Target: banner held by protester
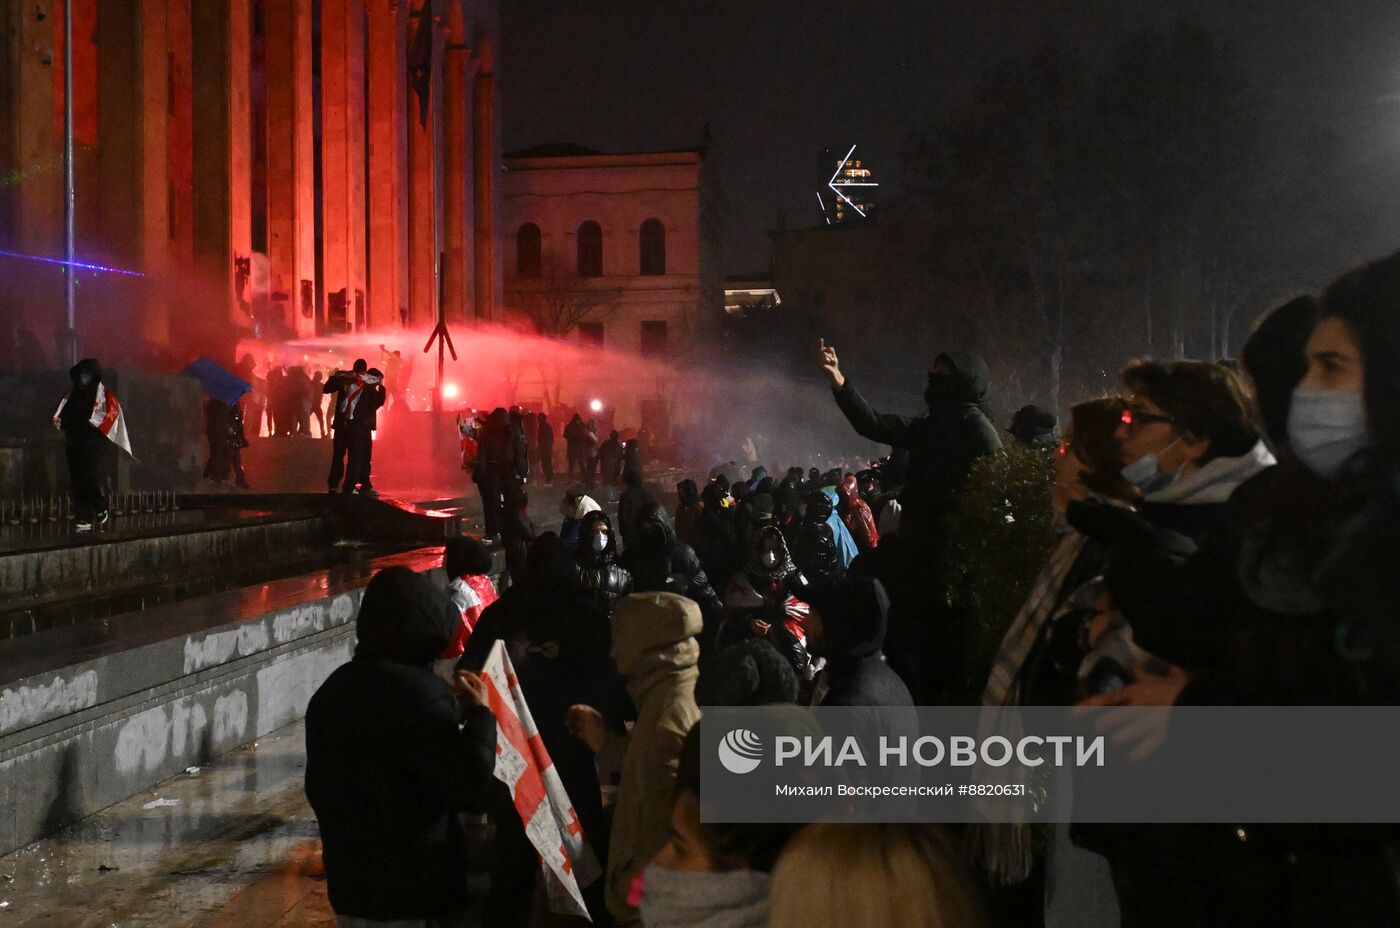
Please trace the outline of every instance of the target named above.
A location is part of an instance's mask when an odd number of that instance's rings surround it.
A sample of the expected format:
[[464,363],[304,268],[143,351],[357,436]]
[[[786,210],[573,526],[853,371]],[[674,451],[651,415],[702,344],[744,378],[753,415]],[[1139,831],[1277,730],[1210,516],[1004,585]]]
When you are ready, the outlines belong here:
[[503,643],[496,642],[480,673],[487,685],[490,708],[497,719],[498,732],[495,776],[509,787],[527,835],[540,856],[546,883],[550,908],[554,913],[590,918],[580,890],[601,876],[601,868],[584,832],[572,804],[538,732]]

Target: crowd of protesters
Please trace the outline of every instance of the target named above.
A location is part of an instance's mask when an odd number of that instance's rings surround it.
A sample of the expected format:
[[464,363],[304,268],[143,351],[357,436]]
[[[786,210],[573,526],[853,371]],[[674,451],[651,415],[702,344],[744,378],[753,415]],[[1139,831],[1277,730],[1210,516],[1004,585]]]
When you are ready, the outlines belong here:
[[[1039,844],[1010,828],[832,824],[805,826],[703,823],[699,817],[698,724],[706,705],[906,707],[945,700],[968,636],[941,582],[958,539],[956,513],[976,462],[1015,441],[1038,451],[1054,472],[1048,495],[1056,542],[982,678],[983,705],[1390,705],[1400,694],[1400,405],[1400,254],[1344,275],[1318,297],[1297,298],[1261,319],[1237,362],[1131,360],[1116,395],[1078,401],[1065,416],[1026,406],[1002,434],[983,413],[990,375],[980,358],[952,351],[936,356],[925,390],[927,413],[908,417],[874,410],[824,342],[819,356],[836,404],[856,432],[893,450],[878,467],[736,471],[731,465],[680,483],[670,512],[616,439],[577,416],[564,430],[570,474],[607,479],[616,466],[625,489],[615,507],[578,486],[564,496],[561,531],[536,533],[522,497],[496,517],[510,560],[503,594],[491,584],[488,548],[469,538],[448,545],[449,592],[394,568],[373,580],[360,612],[357,657],[321,688],[308,713],[308,792],[321,820],[331,900],[345,925],[400,920],[447,926],[463,915],[466,857],[456,811],[489,812],[497,832],[486,924],[529,924],[540,867],[502,783],[492,783],[493,745],[477,674],[496,641],[505,643],[541,736],[607,874],[584,892],[594,923],[649,926],[980,925],[986,885],[1031,881],[1047,867],[1093,888],[1069,900],[1047,891],[1034,918],[1065,925],[1397,925],[1398,834],[1388,826],[1121,825],[1056,828]],[[1142,725],[1117,736],[1148,748],[1170,734]]]

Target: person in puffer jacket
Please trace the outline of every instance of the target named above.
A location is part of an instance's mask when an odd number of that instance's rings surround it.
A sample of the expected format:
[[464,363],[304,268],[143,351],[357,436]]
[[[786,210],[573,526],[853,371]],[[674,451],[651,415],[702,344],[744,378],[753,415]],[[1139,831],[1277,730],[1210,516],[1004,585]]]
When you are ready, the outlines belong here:
[[810,581],[819,582],[839,575],[840,567],[836,539],[829,521],[834,511],[834,506],[824,492],[817,491],[808,495],[805,514],[799,527],[793,548],[793,557],[798,567]]
[[603,511],[592,511],[585,516],[580,528],[580,539],[575,553],[581,586],[595,598],[600,606],[609,611],[618,599],[633,592],[633,580],[631,574],[619,562],[616,537],[610,518]]

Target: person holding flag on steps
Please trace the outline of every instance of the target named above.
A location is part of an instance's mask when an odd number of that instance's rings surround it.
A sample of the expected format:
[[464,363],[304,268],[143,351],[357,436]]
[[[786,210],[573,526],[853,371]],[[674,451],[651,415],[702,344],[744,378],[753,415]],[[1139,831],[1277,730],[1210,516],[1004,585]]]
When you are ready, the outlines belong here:
[[96,525],[106,524],[110,516],[107,499],[102,484],[102,466],[109,441],[131,454],[131,447],[121,407],[115,393],[102,383],[102,370],[97,360],[89,358],[82,360],[70,370],[71,387],[59,404],[52,417],[53,426],[64,433],[77,532],[91,532]]
[[332,463],[328,481],[328,491],[335,494],[344,476],[343,492],[377,495],[370,484],[370,464],[372,433],[376,427],[377,411],[385,402],[384,378],[378,371],[368,369],[365,359],[356,359],[351,371],[337,371],[329,377],[322,392],[336,396],[331,428],[334,434]]

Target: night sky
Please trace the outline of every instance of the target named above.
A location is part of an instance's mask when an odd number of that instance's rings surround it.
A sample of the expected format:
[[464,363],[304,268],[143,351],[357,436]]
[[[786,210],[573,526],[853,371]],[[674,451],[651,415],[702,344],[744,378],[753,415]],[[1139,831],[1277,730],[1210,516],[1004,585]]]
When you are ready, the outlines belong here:
[[1400,3],[1395,0],[969,0],[870,0],[841,3],[794,0],[502,0],[504,142],[508,151],[546,142],[568,141],[607,151],[674,149],[698,145],[707,122],[726,207],[725,272],[763,271],[772,249],[766,234],[781,213],[794,228],[816,223],[815,163],[821,148],[856,144],[888,196],[898,191],[899,155],[908,132],[927,125],[963,100],[985,67],[1039,42],[1047,33],[1097,56],[1123,35],[1185,17],[1211,28],[1235,47],[1255,87],[1277,98],[1302,122],[1325,125],[1344,135],[1362,155],[1361,171],[1400,160]]

